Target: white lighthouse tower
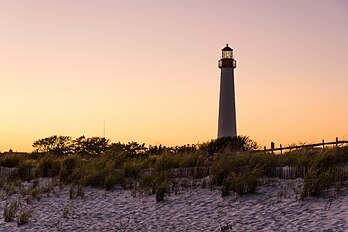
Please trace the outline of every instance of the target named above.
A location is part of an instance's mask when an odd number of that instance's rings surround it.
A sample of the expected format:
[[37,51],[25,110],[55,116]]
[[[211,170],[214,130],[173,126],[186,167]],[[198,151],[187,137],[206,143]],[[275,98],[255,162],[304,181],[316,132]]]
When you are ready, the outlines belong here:
[[227,137],[233,137],[237,136],[236,123],[235,95],[234,84],[234,70],[236,67],[236,61],[233,57],[233,49],[228,46],[228,43],[225,48],[222,49],[222,54],[221,58],[218,63],[218,65],[221,70],[220,91],[219,108],[218,131],[218,138]]

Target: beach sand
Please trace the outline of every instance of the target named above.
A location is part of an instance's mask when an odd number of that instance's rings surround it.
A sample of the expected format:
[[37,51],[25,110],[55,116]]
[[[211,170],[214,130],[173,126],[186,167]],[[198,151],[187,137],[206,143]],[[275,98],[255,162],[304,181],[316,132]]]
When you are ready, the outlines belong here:
[[[305,201],[299,201],[297,194],[303,181],[299,179],[293,180],[271,179],[265,181],[264,185],[258,188],[258,193],[238,197],[234,194],[222,198],[220,189],[213,189],[197,187],[180,190],[176,193],[172,192],[166,196],[165,201],[156,203],[155,195],[146,195],[138,194],[134,197],[134,191],[119,189],[107,192],[101,189],[85,188],[85,197],[69,198],[69,186],[56,190],[56,194],[41,194],[41,200],[34,200],[28,205],[19,193],[7,197],[1,192],[2,198],[0,202],[0,231],[7,231],[137,231],[283,231],[348,231],[348,193],[337,197],[331,196],[306,199]],[[16,222],[4,222],[2,213],[6,203],[19,198],[23,209],[32,209],[32,216],[29,223],[18,227]],[[68,213],[63,217],[64,211]]]

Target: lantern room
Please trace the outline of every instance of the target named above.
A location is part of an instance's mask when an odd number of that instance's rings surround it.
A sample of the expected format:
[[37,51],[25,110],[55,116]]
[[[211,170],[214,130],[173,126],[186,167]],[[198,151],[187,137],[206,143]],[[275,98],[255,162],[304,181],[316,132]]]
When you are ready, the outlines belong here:
[[225,59],[233,59],[233,49],[228,46],[228,44],[226,44],[226,47],[222,49],[222,57],[220,58]]
[[236,68],[236,61],[233,57],[233,49],[228,46],[228,44],[226,44],[226,47],[222,49],[222,54],[221,58],[218,63],[219,68]]

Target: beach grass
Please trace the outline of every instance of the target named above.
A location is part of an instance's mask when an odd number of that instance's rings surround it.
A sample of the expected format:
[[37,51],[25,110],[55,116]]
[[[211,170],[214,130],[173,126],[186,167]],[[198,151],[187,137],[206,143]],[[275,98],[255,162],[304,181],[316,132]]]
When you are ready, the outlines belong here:
[[[348,161],[348,146],[329,147],[324,149],[311,148],[297,149],[281,154],[274,154],[270,152],[251,152],[257,148],[257,144],[244,135],[234,140],[213,140],[207,143],[177,147],[152,146],[146,147],[133,142],[126,144],[117,143],[106,146],[103,142],[101,148],[96,148],[100,153],[90,151],[84,154],[80,148],[77,154],[73,149],[69,149],[64,146],[64,151],[57,151],[57,147],[45,152],[36,151],[29,154],[8,154],[0,158],[0,166],[13,168],[12,172],[7,177],[6,182],[3,177],[0,183],[10,195],[13,190],[12,184],[19,181],[30,181],[42,177],[57,178],[60,183],[73,186],[77,186],[81,189],[88,186],[111,190],[118,185],[126,189],[139,185],[148,193],[155,193],[159,200],[163,200],[165,192],[169,192],[171,180],[175,178],[174,170],[194,169],[192,178],[210,177],[210,185],[221,187],[222,196],[229,195],[230,191],[240,194],[255,193],[262,177],[272,177],[274,169],[281,167],[295,167],[302,171],[300,177],[304,178],[304,185],[301,191],[301,199],[318,195],[338,183],[344,184],[348,176],[345,168]],[[209,171],[203,175],[196,171],[200,168],[205,168]],[[31,189],[33,195],[36,189]],[[84,142],[92,140],[85,139]],[[64,137],[65,140],[71,137]]]

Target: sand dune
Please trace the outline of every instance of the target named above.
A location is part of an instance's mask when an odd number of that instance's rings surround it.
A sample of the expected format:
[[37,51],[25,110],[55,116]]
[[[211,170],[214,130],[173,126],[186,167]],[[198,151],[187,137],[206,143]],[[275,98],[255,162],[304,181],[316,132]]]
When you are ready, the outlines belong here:
[[[167,196],[165,201],[157,203],[154,195],[132,196],[132,191],[119,189],[108,192],[99,189],[87,188],[83,198],[79,197],[71,200],[69,196],[69,190],[66,186],[58,192],[49,196],[42,195],[40,201],[34,200],[29,206],[25,203],[20,194],[15,194],[6,199],[1,200],[0,206],[2,213],[6,202],[19,198],[24,207],[30,208],[34,211],[31,220],[28,224],[18,227],[16,222],[5,223],[1,212],[0,219],[0,231],[7,231],[220,231],[224,229],[228,231],[348,231],[348,195],[343,195],[335,199],[328,197],[313,198],[303,201],[296,200],[296,193],[302,185],[302,179],[292,180],[273,179],[258,189],[258,193],[246,196],[238,197],[234,195],[222,198],[219,189],[213,189],[191,188],[178,191]],[[70,213],[64,219],[63,214],[64,209]]]

